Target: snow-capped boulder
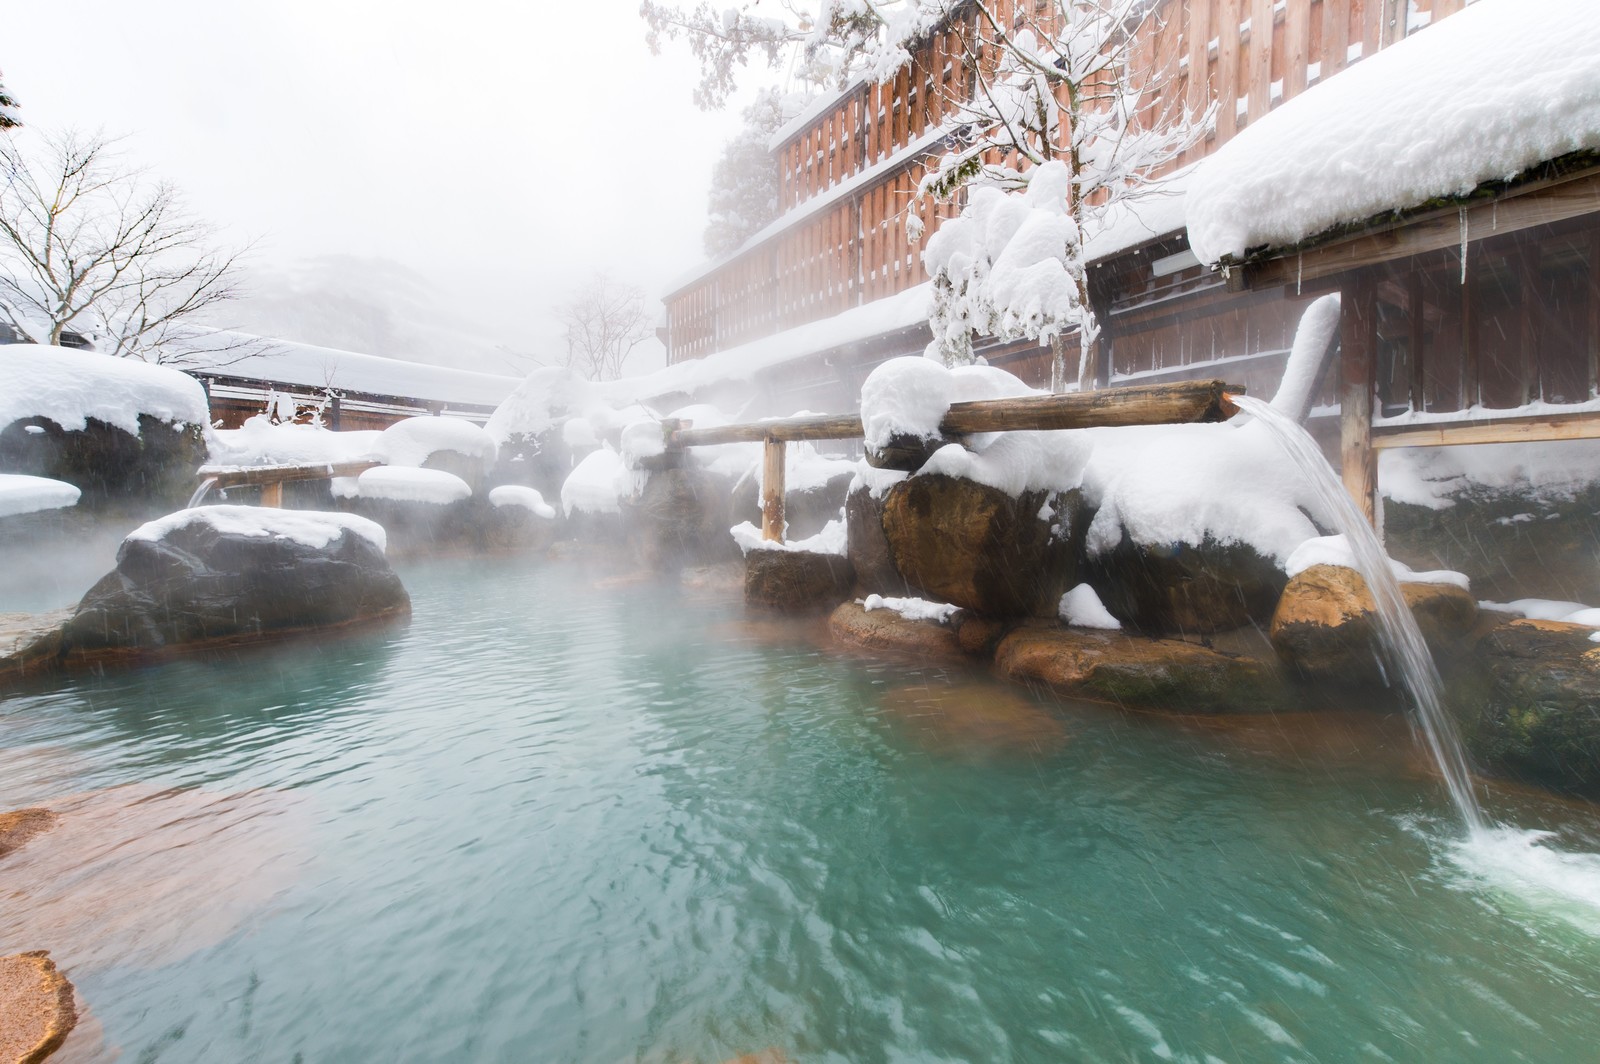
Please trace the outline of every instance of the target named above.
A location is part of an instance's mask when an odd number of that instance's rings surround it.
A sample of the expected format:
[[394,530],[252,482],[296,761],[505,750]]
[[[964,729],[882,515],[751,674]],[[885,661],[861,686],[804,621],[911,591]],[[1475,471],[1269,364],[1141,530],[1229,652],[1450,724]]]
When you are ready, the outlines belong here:
[[[1271,642],[1281,659],[1303,677],[1321,683],[1358,685],[1382,683],[1384,678],[1373,597],[1361,575],[1354,568],[1333,564],[1313,564],[1298,572],[1289,580],[1271,621]],[[1426,579],[1444,574],[1406,574],[1426,578],[1422,580],[1402,578],[1401,591],[1424,636],[1436,656],[1458,649],[1459,640],[1471,630],[1478,617],[1478,606],[1462,581]]]
[[0,473],[0,519],[14,517],[49,510],[67,508],[76,505],[81,495],[79,488],[61,481],[28,475]]
[[830,636],[840,644],[853,649],[908,657],[920,661],[954,661],[966,657],[959,638],[957,625],[926,616],[908,616],[894,609],[867,609],[863,601],[847,601],[836,607],[829,617]]
[[734,479],[703,469],[690,467],[663,470],[651,473],[637,499],[622,503],[629,534],[643,563],[654,569],[686,564],[708,564],[738,558],[737,548],[727,529],[734,523]]
[[845,503],[848,555],[855,573],[858,587],[865,593],[901,596],[909,594],[909,585],[896,566],[883,525],[884,492],[876,492],[864,481],[858,480],[852,484]]
[[373,446],[373,457],[392,467],[411,467],[443,472],[458,478],[472,489],[484,483],[495,462],[498,450],[494,437],[484,429],[462,418],[419,416],[404,419],[384,429]]
[[139,527],[125,539],[118,553],[117,566],[86,594],[62,634],[65,661],[144,654],[221,642],[255,641],[297,632],[403,616],[409,612],[409,597],[385,557],[385,529],[355,515],[239,506],[216,506],[183,510]]
[[167,367],[80,350],[25,344],[0,348],[0,471],[28,474],[66,481],[83,490],[85,504],[96,505],[112,500],[137,497],[184,498],[194,489],[193,474],[206,458],[205,426],[210,418],[203,388],[192,377]]

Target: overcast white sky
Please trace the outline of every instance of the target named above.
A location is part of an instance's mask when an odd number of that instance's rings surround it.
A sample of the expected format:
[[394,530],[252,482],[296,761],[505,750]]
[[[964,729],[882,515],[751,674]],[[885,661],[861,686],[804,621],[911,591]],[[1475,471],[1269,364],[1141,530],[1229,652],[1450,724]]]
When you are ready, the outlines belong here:
[[126,152],[179,186],[196,212],[260,243],[256,261],[268,269],[330,254],[391,258],[423,274],[455,309],[503,342],[522,349],[558,342],[548,313],[578,281],[597,268],[645,287],[653,298],[698,261],[710,164],[737,124],[737,104],[724,114],[702,114],[692,105],[693,61],[682,48],[650,57],[636,0],[585,0],[581,3],[381,0],[20,0],[7,0],[0,40],[0,68],[31,129],[74,127],[127,135]]

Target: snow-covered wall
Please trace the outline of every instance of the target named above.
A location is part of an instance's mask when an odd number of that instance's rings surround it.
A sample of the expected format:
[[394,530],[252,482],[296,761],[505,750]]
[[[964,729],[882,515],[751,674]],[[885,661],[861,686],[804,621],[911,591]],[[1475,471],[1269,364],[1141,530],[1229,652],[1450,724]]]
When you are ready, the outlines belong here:
[[1600,149],[1600,4],[1592,0],[1481,0],[1374,55],[1263,116],[1206,159],[1193,177],[1186,200],[1190,243],[1200,260],[1215,263],[1225,256],[1242,257],[1252,247],[1290,245],[1340,225],[1470,192],[1484,182],[1511,178],[1533,165],[1577,151]]

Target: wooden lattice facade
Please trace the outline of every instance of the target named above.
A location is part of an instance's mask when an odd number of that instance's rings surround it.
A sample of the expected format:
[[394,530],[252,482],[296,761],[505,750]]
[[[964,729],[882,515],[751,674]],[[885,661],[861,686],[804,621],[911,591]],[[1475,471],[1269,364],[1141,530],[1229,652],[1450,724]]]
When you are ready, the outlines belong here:
[[[921,256],[932,229],[960,205],[916,200],[919,182],[944,147],[938,132],[954,105],[973,88],[961,54],[972,30],[958,21],[926,38],[892,80],[859,84],[814,110],[774,148],[782,215],[737,252],[666,297],[668,359],[673,362],[708,355],[890,296],[927,280]],[[1159,0],[1135,42],[1135,69],[1148,71],[1157,87],[1154,113],[1202,112],[1216,101],[1216,129],[1173,163],[1174,167],[1199,159],[1278,105],[1368,55],[1466,6],[1466,0],[1223,0]],[[1132,286],[1109,286],[1105,295],[1113,315],[1134,315],[1118,325],[1118,334],[1150,333],[1151,348],[1125,342],[1100,377],[1152,372],[1284,348],[1283,323],[1293,321],[1293,307],[1265,308],[1263,300],[1237,300],[1212,323],[1167,322],[1173,298],[1208,286],[1197,270],[1157,279],[1149,277],[1149,253],[1125,273]],[[929,223],[917,239],[909,239],[906,222],[913,209]],[[999,10],[1014,15],[1034,0],[998,0]]]

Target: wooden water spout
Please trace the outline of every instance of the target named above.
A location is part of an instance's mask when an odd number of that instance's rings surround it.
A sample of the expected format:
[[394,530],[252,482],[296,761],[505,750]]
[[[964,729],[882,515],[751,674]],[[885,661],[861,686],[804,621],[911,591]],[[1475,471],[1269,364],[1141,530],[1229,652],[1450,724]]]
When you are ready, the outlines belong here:
[[[915,470],[931,448],[958,441],[969,434],[1024,430],[1053,430],[1226,421],[1239,411],[1229,394],[1242,394],[1246,389],[1214,380],[1119,387],[1081,392],[953,403],[940,423],[940,437],[902,448],[893,445],[867,457],[876,466]],[[752,442],[764,443],[762,507],[764,540],[783,541],[785,446],[788,442],[864,438],[864,429],[859,414],[811,415],[697,429],[687,422],[675,420],[662,422],[669,453],[689,447]]]

